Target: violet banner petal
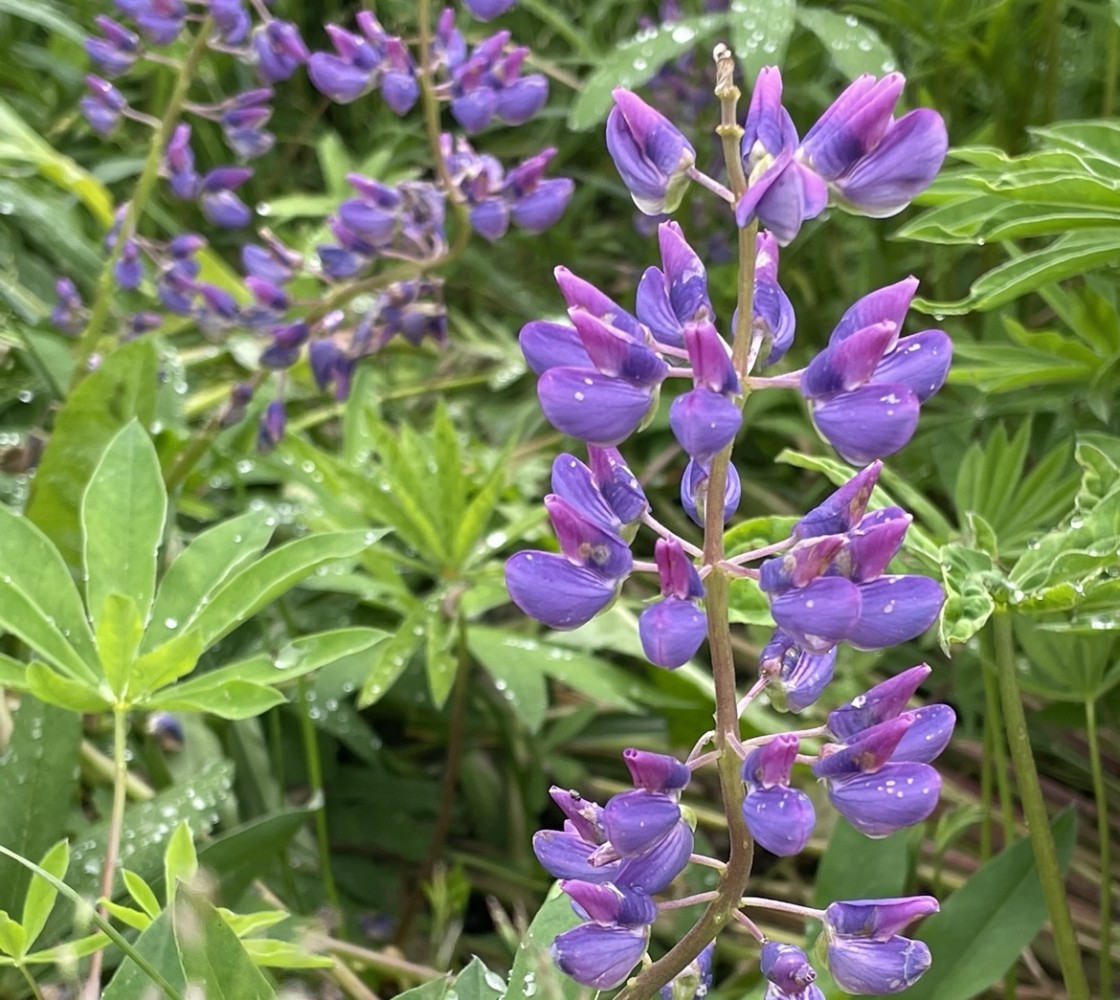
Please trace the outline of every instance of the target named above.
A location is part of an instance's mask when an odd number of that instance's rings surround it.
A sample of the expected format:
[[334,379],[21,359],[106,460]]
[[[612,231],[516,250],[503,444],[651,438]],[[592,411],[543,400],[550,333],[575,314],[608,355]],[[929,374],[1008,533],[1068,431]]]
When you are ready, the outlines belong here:
[[780,857],[792,856],[803,850],[811,835],[815,825],[815,810],[809,797],[799,790],[787,787],[773,787],[749,791],[743,803],[743,816],[752,836],[763,848]]
[[830,942],[827,947],[828,966],[834,980],[846,992],[858,995],[874,995],[898,993],[912,986],[930,966],[932,959],[929,949],[923,942],[902,937],[894,937],[885,942],[856,939],[842,939]]
[[551,946],[552,955],[560,969],[577,982],[601,990],[611,989],[620,985],[643,956],[648,945],[649,929],[587,923],[562,933],[556,937]]
[[605,580],[601,574],[573,564],[562,556],[547,552],[530,550],[517,553],[507,561],[505,569],[507,587],[514,603],[525,613],[550,627],[563,630],[577,628],[586,623],[615,599],[617,582]]
[[623,379],[606,376],[592,369],[560,367],[548,369],[539,377],[537,391],[545,415],[557,430],[592,444],[610,446],[619,444],[639,427],[653,401],[653,391],[649,387],[636,385]]
[[874,581],[859,584],[862,604],[859,618],[849,637],[849,642],[858,648],[867,650],[885,648],[903,643],[920,635],[935,622],[946,597],[940,585],[931,578],[913,575],[881,576]]
[[918,399],[908,387],[900,384],[880,385],[869,384],[813,403],[811,409],[814,422],[822,435],[846,461],[861,465],[894,454],[909,442],[917,426],[920,405]]
[[639,617],[639,635],[644,653],[651,663],[667,669],[676,669],[688,662],[696,653],[705,640],[707,633],[707,620],[705,612],[690,600],[668,597],[645,608]]
[[935,810],[939,799],[941,780],[936,770],[927,764],[909,762],[887,763],[878,772],[831,779],[826,782],[830,801],[862,833],[872,838],[884,837],[898,830],[923,821]]
[[872,384],[895,383],[907,385],[922,404],[934,395],[945,383],[952,360],[952,341],[944,331],[931,329],[898,340],[893,350],[884,356],[871,378]]

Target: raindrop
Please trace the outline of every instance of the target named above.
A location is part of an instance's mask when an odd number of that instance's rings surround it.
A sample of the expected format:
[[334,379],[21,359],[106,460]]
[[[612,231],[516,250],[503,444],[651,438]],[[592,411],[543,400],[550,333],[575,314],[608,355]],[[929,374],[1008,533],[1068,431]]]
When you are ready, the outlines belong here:
[[164,620],[164,627],[170,630],[175,630],[178,626],[178,620],[172,617],[169,617]]
[[30,403],[34,398],[34,393],[30,390],[24,389],[17,392],[17,397],[21,403]]

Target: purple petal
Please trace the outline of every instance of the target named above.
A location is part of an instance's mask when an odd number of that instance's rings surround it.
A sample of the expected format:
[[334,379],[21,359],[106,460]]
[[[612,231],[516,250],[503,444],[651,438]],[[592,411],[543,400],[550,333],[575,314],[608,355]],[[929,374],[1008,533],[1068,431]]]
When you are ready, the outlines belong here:
[[239,228],[248,225],[252,219],[252,210],[231,190],[221,190],[214,192],[203,192],[200,198],[200,205],[204,215],[215,225],[225,228]]
[[609,800],[604,808],[603,823],[609,842],[618,854],[627,857],[647,852],[663,840],[674,828],[681,819],[680,807],[676,799],[667,795],[639,789],[616,795]]
[[382,79],[381,88],[382,97],[393,112],[400,116],[407,114],[415,104],[420,94],[420,87],[415,75],[411,72],[389,70]]
[[677,440],[690,457],[703,461],[712,458],[734,439],[743,420],[740,408],[724,396],[708,388],[701,386],[686,393],[674,400],[670,408],[670,425]]
[[692,830],[686,821],[681,820],[668,835],[652,849],[643,854],[624,860],[613,881],[620,886],[640,889],[650,895],[654,895],[664,890],[686,867],[693,850],[694,838]]
[[677,791],[687,786],[691,777],[691,771],[688,766],[671,756],[627,747],[623,752],[623,759],[636,786],[651,792]]
[[504,123],[511,126],[521,125],[533,117],[546,103],[549,92],[548,79],[538,73],[518,79],[497,92],[496,107],[496,115]]
[[654,338],[663,344],[683,348],[684,344],[681,332],[681,323],[672,306],[664,273],[658,268],[649,266],[640,279],[636,293],[635,310],[638,320],[649,328]]
[[863,995],[874,995],[898,993],[913,985],[929,967],[932,961],[929,949],[923,942],[902,937],[894,937],[885,942],[856,939],[846,939],[830,942],[827,948],[827,958],[830,971],[837,984],[848,993]]
[[592,469],[571,454],[564,453],[557,456],[553,463],[551,479],[552,492],[561,497],[584,517],[617,534],[622,522],[610,506],[594,479]]
[[613,93],[615,105],[608,118],[606,136],[608,150],[622,178],[639,209],[646,214],[655,215],[675,210],[688,184],[687,170],[695,164],[695,150],[680,131],[666,118],[630,91],[618,87]]
[[882,942],[889,940],[915,921],[940,911],[937,898],[927,895],[902,897],[838,901],[831,903],[825,910],[824,922],[830,935],[834,937],[849,937],[868,938]]
[[602,828],[601,821],[603,810],[599,804],[584,798],[576,792],[565,790],[557,786],[552,786],[549,790],[549,795],[565,815],[567,822],[571,824],[572,830],[593,849],[605,839],[605,833]]
[[838,810],[861,832],[870,837],[884,837],[898,830],[923,821],[933,812],[938,803],[941,785],[940,775],[928,764],[908,762],[891,762],[876,772],[828,780],[827,785],[829,798]]
[[920,402],[924,402],[937,392],[946,381],[952,358],[952,341],[942,330],[931,329],[899,340],[892,351],[884,357],[877,367],[871,380],[873,384],[884,383],[896,383],[908,386]]
[[800,387],[803,395],[809,399],[826,397],[841,392],[850,391],[869,381],[887,352],[897,341],[897,328],[892,322],[879,322],[856,332],[849,337],[823,350],[812,360],[802,376]]
[[919,283],[917,278],[910,276],[896,283],[876,290],[860,298],[845,313],[830,335],[829,345],[833,346],[858,331],[881,322],[892,322],[897,329],[901,330],[912,299]]
[[592,368],[591,360],[576,330],[571,326],[544,321],[534,321],[525,325],[520,332],[519,341],[523,353],[530,368],[538,375],[552,368]]
[[630,573],[633,562],[629,544],[614,532],[582,514],[579,510],[558,495],[549,494],[544,500],[562,552],[571,563],[588,568],[610,581],[621,579]]
[[759,659],[759,676],[769,675],[776,681],[790,711],[800,712],[814,704],[833,677],[836,659],[835,647],[822,654],[814,654],[802,649],[782,629],[776,629],[771,639],[764,648]]
[[952,708],[943,704],[933,704],[905,713],[913,718],[913,724],[901,740],[892,757],[893,760],[929,763],[942,753],[950,740],[955,727],[956,715]]
[[678,223],[670,221],[661,224],[658,229],[659,247],[669,299],[674,314],[681,323],[712,317],[712,308],[708,295],[706,270],[700,257],[688,243]]
[[534,852],[543,867],[556,878],[576,879],[587,882],[602,883],[613,881],[622,865],[617,861],[595,867],[587,860],[598,846],[582,840],[577,834],[544,829],[534,834],[532,843]]
[[558,266],[554,272],[557,283],[570,310],[575,309],[582,310],[629,335],[636,341],[642,343],[646,342],[646,332],[634,317],[594,285],[576,275],[564,266]]
[[817,580],[805,587],[788,591],[772,599],[771,612],[776,623],[802,646],[813,652],[824,653],[851,633],[860,617],[860,592],[856,585],[840,578],[830,577]]
[[851,743],[838,747],[826,746],[818,760],[812,766],[813,774],[819,778],[838,778],[859,773],[873,773],[879,771],[892,757],[894,751],[913,722],[906,714],[873,726],[858,734]]
[[827,727],[834,737],[844,740],[874,725],[899,715],[932,671],[929,666],[922,664],[911,668],[875,686],[829,714]]
[[791,734],[780,734],[769,742],[750,751],[744,760],[742,767],[742,776],[749,789],[754,790],[789,785],[793,766],[800,746],[799,738]]
[[765,978],[776,988],[778,997],[802,1000],[811,1000],[803,992],[815,982],[816,973],[810,964],[804,951],[795,946],[774,941],[769,941],[762,945],[760,960],[760,970]]
[[508,229],[510,218],[508,204],[498,199],[492,198],[470,207],[469,220],[472,228],[490,242],[494,242],[504,236]]
[[612,447],[606,448],[588,445],[589,459],[595,480],[608,504],[623,524],[631,524],[641,518],[650,507],[641,485],[617,449]]
[[373,81],[373,74],[368,70],[362,69],[351,61],[329,53],[317,52],[312,54],[307,64],[308,74],[313,84],[319,92],[337,103],[349,103],[357,99],[371,88]]
[[574,182],[568,178],[550,178],[540,182],[534,191],[525,194],[514,201],[511,208],[512,219],[520,228],[530,233],[541,233],[556,223],[563,215],[574,192]]
[[788,787],[774,787],[749,791],[744,801],[743,808],[744,818],[752,836],[763,848],[780,857],[793,856],[805,848],[815,825],[815,811],[811,801],[805,793]]
[[907,114],[893,124],[880,144],[834,184],[843,200],[862,214],[875,218],[887,217],[900,211],[929,186],[944,161],[948,146],[947,132],[942,117],[932,109],[918,109]]
[[658,354],[642,341],[635,340],[630,335],[582,309],[570,309],[569,313],[584,346],[595,367],[604,375],[619,378],[638,385],[654,385],[664,380],[669,368]]
[[944,600],[944,593],[940,585],[931,578],[914,575],[882,576],[871,583],[860,583],[861,609],[858,621],[849,636],[849,642],[860,649],[880,649],[900,644],[920,635],[936,621]]
[[[691,458],[682,476],[681,487],[681,503],[687,515],[698,525],[703,527],[710,473],[710,463],[703,463]],[[736,467],[732,464],[728,466],[724,492],[723,521],[727,522],[737,509],[741,498],[741,481]]]
[[759,584],[761,589],[770,594],[779,594],[793,587],[801,588],[806,586],[823,575],[839,552],[845,547],[846,539],[842,535],[827,535],[798,542],[786,553],[766,560],[760,568]]
[[551,947],[553,957],[560,969],[579,983],[601,990],[611,989],[620,985],[643,956],[648,945],[649,929],[587,923],[562,933],[556,937]]
[[882,140],[893,121],[893,110],[906,82],[900,73],[892,73],[878,81],[868,74],[859,77],[838,97],[806,135],[800,147],[800,153],[812,167],[826,179],[832,180],[844,173]]
[[560,887],[572,900],[574,909],[582,916],[603,924],[616,924],[631,927],[653,924],[657,917],[657,906],[646,893],[637,890],[620,888],[611,884],[597,884],[574,880],[563,880]]
[[695,322],[684,323],[682,336],[693,370],[694,382],[718,393],[735,394],[740,391],[740,383],[732,362],[728,346],[710,321],[703,319]]
[[497,102],[495,91],[485,87],[480,87],[470,92],[451,100],[450,109],[453,116],[467,134],[474,134],[484,129],[493,118]]
[[812,404],[812,417],[819,431],[848,462],[862,465],[897,452],[909,442],[917,426],[920,405],[918,399],[907,386],[900,384],[878,385],[870,384]]
[[882,468],[882,462],[873,462],[855,475],[797,522],[791,530],[791,537],[802,539],[847,531],[863,517]]
[[639,633],[644,653],[651,663],[669,669],[675,669],[687,663],[697,652],[707,635],[707,621],[705,612],[691,601],[669,596],[645,608],[639,618]]
[[861,520],[860,524],[850,532],[843,551],[834,562],[833,570],[857,583],[873,580],[879,577],[899,550],[912,518],[898,507],[879,510]]
[[465,0],[465,5],[474,17],[481,21],[488,21],[500,15],[508,10],[515,4],[517,0]]
[[512,600],[524,613],[555,629],[573,629],[585,624],[613,600],[616,592],[616,582],[606,580],[597,572],[574,565],[560,555],[538,551],[524,551],[516,554],[506,562],[506,583]]
[[655,559],[658,570],[662,596],[684,599],[702,598],[705,592],[692,558],[686,553],[680,541],[675,537],[667,539],[658,539],[655,545]]
[[653,402],[653,390],[618,378],[612,378],[590,369],[559,367],[549,369],[540,376],[537,389],[542,408],[546,416],[557,430],[593,444],[605,446],[617,445],[638,428]]

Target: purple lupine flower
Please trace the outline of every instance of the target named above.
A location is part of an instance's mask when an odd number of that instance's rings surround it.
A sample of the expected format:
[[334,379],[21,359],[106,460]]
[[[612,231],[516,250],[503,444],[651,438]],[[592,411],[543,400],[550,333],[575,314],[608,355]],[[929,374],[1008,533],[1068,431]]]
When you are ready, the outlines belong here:
[[551,952],[558,967],[577,982],[600,989],[610,989],[620,985],[643,956],[648,946],[649,927],[631,927],[585,923],[558,935],[551,946]]
[[705,464],[734,440],[742,421],[741,409],[732,399],[740,390],[739,380],[732,364],[728,347],[713,325],[707,319],[683,324],[682,337],[692,364],[694,388],[676,399],[670,407],[670,425],[679,443],[692,459]]
[[464,0],[466,6],[472,15],[477,19],[485,22],[501,15],[513,7],[517,0]]
[[762,947],[760,958],[760,971],[769,983],[763,1000],[825,1000],[825,995],[815,984],[816,974],[803,950],[795,946],[768,940]]
[[714,319],[714,312],[708,295],[706,270],[700,258],[686,240],[678,223],[668,220],[658,226],[658,235],[662,268],[650,267],[644,272],[637,289],[635,311],[639,320],[649,328],[656,341],[678,348],[684,348],[683,324]]
[[777,856],[791,856],[803,850],[815,826],[815,811],[811,801],[805,793],[790,787],[791,772],[799,747],[799,739],[791,735],[780,735],[768,743],[751,751],[744,760],[742,774],[747,790],[743,805],[743,815],[751,834],[761,846]]
[[916,427],[920,404],[929,399],[945,382],[952,354],[951,341],[942,330],[929,330],[900,339],[898,334],[918,281],[912,277],[867,295],[850,308],[830,337],[829,345],[811,362],[801,379],[801,392],[810,402],[813,418],[819,430],[847,460],[859,465],[894,453],[909,441]]
[[608,856],[630,857],[646,853],[665,839],[681,819],[681,810],[676,798],[666,794],[637,789],[615,795],[608,801],[603,813],[603,824],[611,849]]
[[192,200],[199,195],[201,181],[195,170],[195,162],[190,144],[191,128],[190,124],[180,123],[175,129],[165,151],[161,167],[168,180],[169,186],[175,197],[186,200]]
[[684,764],[674,757],[633,748],[629,748],[623,751],[623,758],[636,787],[651,792],[681,791],[690,782],[691,770]]
[[286,409],[282,400],[274,400],[266,408],[260,422],[257,442],[258,450],[266,454],[274,449],[282,440],[286,426]]
[[788,113],[782,105],[782,78],[775,67],[763,67],[753,89],[741,146],[748,186],[736,205],[736,221],[743,228],[756,218],[770,231],[779,244],[786,245],[795,238],[803,222],[821,214],[827,205],[828,193],[825,183],[818,175],[798,161],[794,155],[798,140],[796,129]]
[[137,288],[143,279],[144,271],[139,248],[135,240],[126,240],[123,245],[121,254],[114,267],[114,276],[121,289],[130,290]]
[[689,182],[689,170],[694,167],[696,159],[695,149],[674,125],[635,94],[623,88],[613,90],[615,105],[608,118],[606,130],[606,143],[613,161],[639,210],[648,215],[671,213],[679,206]]
[[289,22],[273,19],[254,33],[252,46],[256,54],[258,74],[263,82],[270,85],[287,80],[310,58],[310,53],[303,41],[296,26]]
[[242,159],[252,159],[267,153],[274,145],[275,137],[263,128],[273,113],[269,104],[274,94],[272,88],[262,87],[239,93],[224,101],[218,107],[219,119],[227,144]]
[[801,712],[816,702],[833,677],[837,653],[835,647],[820,655],[801,648],[783,629],[777,628],[759,656],[759,675],[771,678],[769,689],[773,700],[777,701],[780,693],[790,711]]
[[184,729],[179,719],[170,712],[159,711],[151,713],[146,720],[145,727],[146,733],[154,738],[162,750],[168,752],[177,752],[182,750],[185,746],[186,739]]
[[915,983],[931,964],[930,950],[923,942],[901,936],[899,932],[916,919],[938,912],[939,906],[934,897],[921,896],[890,899],[835,902],[828,906],[824,915],[824,931],[828,965],[834,979],[845,992],[864,995],[901,992]]
[[124,74],[133,66],[140,50],[140,41],[139,36],[115,20],[105,15],[98,15],[95,21],[104,38],[90,38],[86,40],[85,47],[88,55],[99,71],[107,77],[114,78]]
[[248,225],[252,219],[252,210],[236,195],[235,190],[252,177],[253,171],[246,167],[219,167],[207,173],[199,183],[199,202],[204,215],[214,224],[224,228],[238,228]]
[[929,186],[946,157],[948,141],[943,118],[931,109],[917,109],[895,120],[892,113],[906,81],[902,75],[894,72],[878,80],[867,74],[856,79],[833,103],[806,135],[797,156],[828,183],[836,205],[875,218],[893,215],[905,208],[915,197]]
[[251,20],[242,0],[209,0],[209,12],[217,28],[220,40],[226,45],[232,46],[239,45],[247,36],[251,27]]
[[551,227],[563,215],[574,191],[574,182],[569,178],[544,178],[545,169],[557,152],[555,148],[549,147],[513,168],[508,172],[499,192],[500,196],[509,207],[510,217],[519,228],[531,233],[539,233]]
[[629,525],[639,520],[649,508],[649,503],[639,481],[616,448],[588,445],[590,465],[595,482],[607,503],[623,523]]
[[318,52],[312,54],[308,60],[308,75],[316,89],[337,103],[350,103],[373,88],[382,56],[381,46],[376,46],[363,37],[347,31],[336,25],[328,24],[326,28],[337,54]]
[[85,313],[83,301],[75,283],[70,278],[58,278],[55,283],[54,288],[59,300],[51,314],[51,322],[64,333],[73,334],[79,333],[85,324]]
[[707,616],[697,602],[704,596],[704,589],[695,567],[677,539],[658,539],[655,548],[655,556],[659,571],[662,598],[644,609],[639,618],[639,634],[645,656],[655,665],[674,670],[685,664],[695,655],[707,634]]
[[156,45],[169,45],[177,39],[185,23],[187,12],[186,4],[179,0],[115,0],[117,6],[135,21],[143,38]]
[[385,61],[382,68],[381,93],[386,103],[397,115],[404,116],[414,106],[420,95],[420,88],[417,76],[417,70],[409,50],[402,40],[394,37],[385,39]]
[[844,740],[875,725],[900,715],[909,701],[932,671],[929,666],[921,663],[877,685],[831,712],[828,717],[828,730],[834,737]]
[[93,130],[103,136],[110,134],[119,124],[122,113],[128,106],[123,94],[107,80],[90,73],[85,77],[89,94],[79,102],[81,113]]
[[[680,492],[682,507],[693,522],[703,528],[704,524],[711,465],[710,459],[704,463],[691,458],[682,475]],[[724,493],[723,518],[725,524],[737,509],[741,498],[741,481],[737,470],[733,464],[728,464]]]
[[865,513],[882,468],[880,460],[869,464],[836,490],[820,504],[797,521],[791,530],[791,537],[801,540],[825,535],[845,533],[861,520]]
[[[937,806],[941,784],[940,777],[935,769],[923,762],[895,759],[894,754],[909,729],[913,728],[917,720],[907,714],[876,725],[858,734],[847,744],[825,747],[813,768],[814,774],[825,781],[830,799],[840,812],[858,829],[869,837],[881,837],[925,820]],[[934,717],[922,727],[928,733],[938,734],[942,720]]]
[[772,233],[764,230],[758,233],[756,241],[755,285],[753,311],[756,324],[761,324],[764,331],[764,343],[768,342],[770,346],[763,362],[764,366],[776,364],[785,354],[793,342],[795,332],[796,320],[792,304],[784,290],[778,282],[778,267],[779,257],[778,244]]

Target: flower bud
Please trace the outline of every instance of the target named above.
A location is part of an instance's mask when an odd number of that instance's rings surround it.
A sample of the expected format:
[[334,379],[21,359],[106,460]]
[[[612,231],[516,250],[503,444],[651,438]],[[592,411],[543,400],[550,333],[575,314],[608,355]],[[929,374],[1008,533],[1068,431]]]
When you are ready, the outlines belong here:
[[608,150],[637,207],[645,214],[654,215],[673,212],[679,205],[689,182],[688,171],[694,166],[696,158],[695,150],[681,132],[666,118],[628,90],[617,88],[612,92],[616,103],[608,118],[606,136]]

